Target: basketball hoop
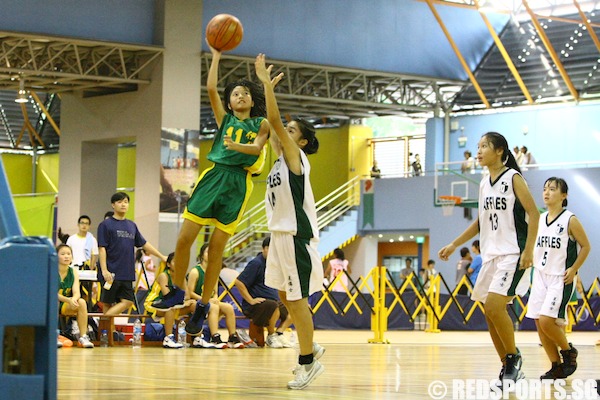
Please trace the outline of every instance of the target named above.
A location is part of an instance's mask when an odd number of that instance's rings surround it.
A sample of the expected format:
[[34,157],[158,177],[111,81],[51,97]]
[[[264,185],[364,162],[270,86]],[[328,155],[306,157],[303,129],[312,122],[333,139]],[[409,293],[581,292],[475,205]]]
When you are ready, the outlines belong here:
[[461,204],[462,200],[462,198],[457,196],[439,196],[439,201],[442,208],[442,212],[443,216],[451,216],[453,215],[454,207]]

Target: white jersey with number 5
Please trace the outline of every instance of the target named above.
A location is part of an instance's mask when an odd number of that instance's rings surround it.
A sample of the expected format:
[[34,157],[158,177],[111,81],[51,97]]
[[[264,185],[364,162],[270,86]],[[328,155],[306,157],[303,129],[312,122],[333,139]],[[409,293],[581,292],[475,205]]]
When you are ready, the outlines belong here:
[[579,249],[578,243],[569,237],[569,221],[574,214],[565,209],[552,221],[548,221],[548,212],[543,213],[540,217],[538,233],[536,239],[534,254],[534,267],[549,275],[564,275],[566,269],[572,266],[577,257]]
[[505,171],[493,182],[489,176],[481,179],[479,195],[479,215],[478,220],[480,233],[481,253],[483,264],[499,256],[521,253],[524,247],[527,235],[527,222],[525,210],[516,197],[513,185],[513,176],[520,174],[515,170],[510,168]]
[[295,175],[289,169],[282,154],[275,162],[267,178],[266,203],[266,212],[268,220],[268,229],[272,232],[285,232],[301,238],[312,238],[319,239],[315,203],[310,181],[310,164],[303,151],[299,150],[301,155],[302,175]]

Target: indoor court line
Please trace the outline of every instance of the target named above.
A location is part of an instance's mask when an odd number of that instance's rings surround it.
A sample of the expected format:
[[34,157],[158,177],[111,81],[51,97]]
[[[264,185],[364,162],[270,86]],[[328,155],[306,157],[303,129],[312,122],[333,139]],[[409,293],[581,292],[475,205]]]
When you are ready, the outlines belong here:
[[[498,375],[500,364],[486,331],[427,333],[420,331],[396,331],[385,333],[391,344],[368,344],[367,340],[374,335],[368,331],[315,331],[315,338],[327,349],[321,361],[327,370],[305,390],[293,391],[286,388],[287,381],[292,380],[292,370],[298,358],[295,349],[274,349],[266,348],[236,350],[194,349],[164,349],[160,347],[144,347],[137,349],[126,347],[84,349],[74,348],[58,349],[58,399],[215,399],[429,399],[428,388],[431,382],[438,380],[451,384],[452,379],[494,379]],[[600,379],[600,346],[594,346],[600,338],[600,332],[576,332],[567,336],[579,350],[579,367],[572,378],[587,379]],[[548,369],[549,365],[543,350],[538,344],[536,332],[517,332],[517,343],[523,355],[523,370],[528,378],[536,378]],[[567,380],[567,394],[570,388]]]

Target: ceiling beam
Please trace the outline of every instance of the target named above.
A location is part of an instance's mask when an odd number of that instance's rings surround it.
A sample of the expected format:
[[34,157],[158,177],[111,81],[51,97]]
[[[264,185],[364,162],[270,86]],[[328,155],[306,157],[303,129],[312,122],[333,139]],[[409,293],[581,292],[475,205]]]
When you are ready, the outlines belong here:
[[551,57],[566,85],[574,100],[579,100],[579,94],[577,90],[574,86],[559,57],[544,30],[533,11],[530,7],[527,0],[522,0],[522,3],[531,17],[531,21],[536,29],[539,36]]
[[533,104],[534,102],[528,90],[508,53],[501,40],[498,36],[490,22],[485,13],[481,11],[480,6],[478,0],[473,0],[475,5],[479,11],[480,14],[498,49],[506,63],[509,69],[527,100],[529,104]]
[[432,2],[432,0],[426,0],[429,7],[451,46],[468,76],[471,83],[477,92],[481,100],[486,107],[486,108],[490,108],[490,104],[469,67],[457,46]]
[[8,89],[16,88],[15,77],[19,75],[26,77],[27,89],[46,92],[72,91],[93,85],[100,87],[114,87],[115,82],[125,88],[148,84],[149,80],[143,78],[150,75],[148,71],[156,60],[163,54],[164,49],[152,46],[143,46],[55,37],[49,37],[19,33],[0,31],[0,87]]
[[35,91],[30,91],[30,93],[33,98],[36,102],[46,117],[46,118],[51,125],[54,129],[56,133],[60,138],[61,134],[61,133],[60,129],[47,109],[44,104],[37,95]]
[[582,10],[577,0],[573,0],[574,5],[577,7],[579,15],[581,16],[582,21],[586,27],[588,32],[594,43],[598,51],[600,52],[600,41],[593,28],[588,18]]
[[[286,78],[275,89],[283,113],[298,114],[317,117],[332,115],[344,115],[348,117],[359,118],[381,115],[431,114],[437,109],[442,108],[448,111],[455,95],[468,82],[405,74],[398,74],[291,62],[276,60],[268,60],[274,66],[273,75],[284,71]],[[219,89],[236,80],[242,79],[256,80],[254,73],[254,58],[228,55],[223,55],[219,67]],[[203,68],[201,78],[203,93],[207,93],[205,85],[208,68]],[[202,53],[202,65],[210,65],[211,53]],[[202,100],[209,99],[203,94]]]

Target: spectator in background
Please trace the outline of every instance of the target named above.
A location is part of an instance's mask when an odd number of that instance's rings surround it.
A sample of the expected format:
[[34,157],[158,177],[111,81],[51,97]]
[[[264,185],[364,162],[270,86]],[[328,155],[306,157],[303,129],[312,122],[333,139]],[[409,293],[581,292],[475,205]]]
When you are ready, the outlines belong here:
[[513,149],[513,155],[517,163],[517,165],[521,166],[523,161],[523,154],[517,145]]
[[[196,337],[193,343],[194,347],[204,347],[228,348],[243,349],[244,345],[238,336],[236,330],[236,320],[234,308],[231,304],[218,300],[218,282],[212,289],[208,287],[204,288],[206,270],[208,267],[209,247],[209,243],[204,243],[201,248],[197,258],[198,264],[190,270],[187,276],[187,294],[194,302],[192,305],[192,313],[198,305],[198,300],[202,299],[203,290],[211,290],[211,295],[209,300],[210,306],[206,320],[210,331],[210,338],[207,343],[201,336]],[[226,326],[229,335],[227,343],[223,341],[218,331],[218,322],[221,317],[224,317]]]
[[371,178],[377,178],[375,179],[381,178],[381,172],[379,168],[378,167],[376,159],[375,161],[374,159],[373,164],[370,173]]
[[401,270],[399,275],[402,280],[406,280],[410,275],[414,273],[414,270],[412,266],[412,259],[410,258],[406,258],[405,262],[405,266],[406,267]]
[[[89,216],[85,215],[81,215],[78,220],[78,230],[77,234],[69,236],[65,243],[71,247],[73,257],[72,262],[73,267],[79,270],[97,270],[98,255],[99,253],[97,240],[89,230],[91,226],[91,220]],[[81,285],[82,294],[88,305],[92,306],[95,296],[91,294],[97,292],[96,282],[84,281]]]
[[[472,259],[468,247],[464,247],[460,249],[461,258],[457,264],[456,277],[455,284],[457,285],[462,281],[463,276],[468,275],[468,269],[471,263]],[[467,295],[468,293],[468,285],[463,285],[458,292],[458,294]]]
[[59,314],[67,316],[76,316],[78,331],[80,335],[78,339],[78,346],[85,348],[93,348],[94,346],[91,342],[87,334],[88,323],[87,302],[80,296],[78,272],[75,268],[69,268],[72,261],[72,252],[70,247],[65,244],[61,244],[56,248],[58,261],[59,283],[58,299],[59,303]]
[[98,257],[98,244],[96,239],[90,231],[91,221],[90,217],[86,215],[81,215],[78,220],[78,233],[69,237],[65,243],[71,247],[73,255],[72,265],[79,270],[86,269],[95,270]]
[[334,257],[329,262],[324,274],[329,279],[329,283],[333,282],[338,275],[342,274],[340,279],[335,286],[336,287],[331,288],[332,291],[345,292],[347,287],[349,291],[348,284],[348,278],[347,274],[351,274],[351,268],[348,261],[345,257],[344,253],[341,249],[337,248],[334,251]]
[[469,276],[470,281],[473,287],[474,287],[482,265],[482,258],[480,254],[480,244],[479,240],[475,240],[472,244],[471,249],[475,255],[467,271]]
[[[249,262],[244,270],[236,279],[235,284],[239,291],[243,299],[242,304],[242,308],[244,315],[251,319],[254,324],[262,329],[267,328],[268,334],[266,342],[267,346],[275,348],[292,347],[290,343],[284,335],[284,331],[291,325],[292,321],[291,316],[286,308],[279,298],[277,290],[265,285],[265,280],[266,260],[268,256],[270,241],[270,236],[263,240],[261,253]],[[278,319],[281,323],[276,327]]]
[[141,246],[147,253],[166,261],[167,258],[148,242],[144,238],[134,222],[124,218],[129,208],[129,196],[123,192],[117,192],[111,198],[114,215],[105,219],[98,227],[98,239],[100,268],[98,272],[98,279],[102,287],[106,281],[112,284],[111,289],[101,291],[101,302],[104,303],[103,311],[105,315],[117,315],[131,307],[135,300],[132,283],[135,279],[135,258],[134,249]]
[[168,348],[182,348],[185,346],[176,340],[173,332],[177,315],[184,315],[192,311],[195,301],[189,301],[184,304],[166,305],[163,299],[168,296],[179,296],[183,298],[185,293],[174,285],[172,281],[172,272],[174,268],[172,261],[174,257],[174,253],[169,253],[166,263],[166,268],[160,273],[147,296],[144,304],[145,310],[154,313],[159,317],[164,317],[164,324],[165,336],[163,340],[163,347]]
[[414,162],[412,164],[412,168],[413,176],[420,176],[423,174],[422,171],[422,167],[420,161],[420,157],[418,153],[417,155],[416,153]]
[[[533,165],[537,164],[537,162],[534,156],[529,152],[527,147],[522,145],[521,150],[522,157],[521,164],[519,165],[523,166],[522,170],[526,170],[529,165]],[[538,167],[529,167],[531,169],[535,169]]]
[[436,274],[437,276],[437,272],[435,269],[435,261],[431,259],[427,261],[427,265],[420,271],[420,276],[425,292],[430,287],[431,283],[431,281]]
[[461,171],[463,174],[470,173],[474,173],[475,169],[475,161],[470,151],[467,149],[464,153],[464,157],[465,159],[462,164],[461,167]]

